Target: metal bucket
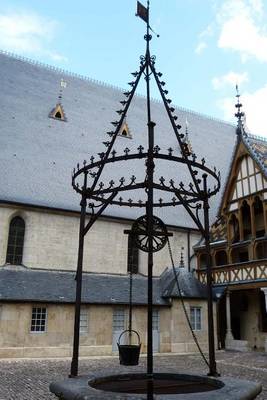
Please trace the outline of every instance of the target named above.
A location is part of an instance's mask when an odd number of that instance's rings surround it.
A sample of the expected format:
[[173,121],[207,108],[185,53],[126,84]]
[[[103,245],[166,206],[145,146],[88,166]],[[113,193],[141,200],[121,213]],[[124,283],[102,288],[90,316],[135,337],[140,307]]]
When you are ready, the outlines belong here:
[[[136,331],[132,330],[124,330],[119,337],[117,344],[119,352],[120,365],[124,365],[128,366],[131,365],[138,365],[141,346],[140,337],[138,333]],[[129,332],[131,336],[132,332],[133,332],[137,335],[138,339],[138,344],[120,344],[121,337],[128,332]]]

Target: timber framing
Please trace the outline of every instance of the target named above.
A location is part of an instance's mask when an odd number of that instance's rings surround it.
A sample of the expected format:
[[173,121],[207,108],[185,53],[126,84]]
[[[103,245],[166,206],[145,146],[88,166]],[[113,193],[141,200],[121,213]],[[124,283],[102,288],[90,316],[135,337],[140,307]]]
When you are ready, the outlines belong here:
[[[248,287],[262,287],[267,286],[267,186],[265,164],[265,154],[267,150],[267,142],[262,139],[258,140],[257,137],[247,136],[244,132],[238,136],[227,180],[221,202],[218,219],[211,227],[211,254],[213,282],[215,286],[235,286],[239,288],[244,285]],[[198,263],[197,275],[202,283],[206,282],[206,258],[205,249],[202,243],[195,247]],[[259,148],[260,154],[255,153]]]

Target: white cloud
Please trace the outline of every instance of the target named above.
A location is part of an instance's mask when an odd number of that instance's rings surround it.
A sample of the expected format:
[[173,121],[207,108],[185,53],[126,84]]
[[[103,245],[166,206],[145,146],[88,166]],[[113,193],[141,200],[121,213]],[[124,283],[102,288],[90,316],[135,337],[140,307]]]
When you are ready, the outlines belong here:
[[251,6],[253,11],[254,11],[260,15],[263,15],[263,1],[261,0],[249,0],[249,2]]
[[0,47],[1,49],[22,54],[33,55],[44,55],[56,61],[66,60],[66,58],[58,53],[50,49],[53,40],[56,34],[57,23],[55,21],[44,18],[36,14],[22,12],[24,13],[18,13],[0,14]]
[[207,43],[202,41],[197,45],[197,47],[195,49],[195,53],[197,54],[201,54],[206,47],[207,47]]
[[[252,93],[245,93],[241,95],[240,100],[244,107],[242,108],[246,115],[246,124],[251,133],[262,135],[267,137],[266,116],[266,109],[267,87],[267,83],[266,85]],[[219,106],[223,111],[225,120],[233,120],[234,114],[236,110],[234,105],[236,100],[232,97],[226,97],[219,102]]]
[[262,62],[267,62],[267,25],[262,24],[263,8],[263,4],[261,0],[226,0],[217,14],[216,19],[220,29],[218,41],[218,48],[228,49],[239,53],[243,62],[244,62],[249,58],[253,57]]
[[198,35],[198,39],[199,41],[195,49],[195,53],[200,55],[207,46],[207,39],[213,35],[213,29],[212,24],[210,24]]
[[227,86],[232,86],[233,88],[236,84],[240,85],[245,82],[248,82],[249,78],[248,77],[248,73],[246,72],[240,73],[236,73],[231,71],[231,72],[219,77],[214,77],[212,80],[212,85],[215,90],[221,89]]

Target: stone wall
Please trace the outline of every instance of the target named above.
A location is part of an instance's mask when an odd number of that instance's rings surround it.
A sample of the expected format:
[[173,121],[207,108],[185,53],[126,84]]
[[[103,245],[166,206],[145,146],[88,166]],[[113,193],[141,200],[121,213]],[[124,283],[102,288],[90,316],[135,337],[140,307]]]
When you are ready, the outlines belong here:
[[[72,349],[74,314],[74,305],[53,304],[7,303],[2,303],[0,309],[0,358],[25,357],[63,357],[72,355]],[[88,318],[88,325],[86,331],[80,335],[80,356],[103,355],[110,355],[115,354],[112,350],[113,328],[112,324],[114,308],[123,306],[97,305],[84,305]],[[159,352],[195,352],[196,348],[189,330],[179,300],[174,300],[172,307],[159,307],[159,335],[160,341]],[[142,352],[146,352],[146,333],[147,321],[146,306],[133,307],[133,328],[139,332],[142,344]],[[31,332],[32,306],[47,307],[47,323],[45,332]],[[202,330],[196,333],[204,350],[207,348],[207,309],[204,300],[186,301],[186,306],[189,310],[190,305],[199,306],[203,309]],[[127,321],[128,307],[123,307],[125,311],[125,328],[127,328]]]
[[[181,300],[175,300],[172,305],[171,312],[171,352],[179,353],[188,352],[193,352],[198,351],[194,341],[182,307]],[[195,299],[185,299],[185,307],[190,319],[190,307],[201,307],[201,330],[195,332],[198,341],[203,351],[208,351],[208,322],[207,305],[206,301]],[[215,346],[217,342],[216,325],[216,306],[214,303],[213,310],[214,324]]]
[[[77,263],[79,220],[78,214],[62,213],[33,209],[17,209],[10,207],[0,207],[0,214],[0,264],[5,265],[9,226],[10,221],[14,216],[19,215],[25,220],[25,234],[23,260],[25,266],[32,268],[75,270]],[[127,272],[127,235],[123,233],[125,229],[130,229],[130,222],[100,218],[85,237],[84,258],[84,271],[112,273],[118,273],[122,274]],[[176,264],[179,262],[181,248],[184,247],[185,262],[187,254],[187,232],[183,230],[172,229],[174,236],[170,238]],[[159,275],[166,267],[171,265],[167,245],[163,250],[155,254],[154,267],[154,275]],[[139,271],[145,275],[147,270],[147,253],[139,252]],[[199,234],[193,233],[191,242],[192,246],[199,238]]]
[[248,306],[247,310],[240,311],[241,336],[241,340],[245,340],[248,341],[248,345],[250,349],[265,349],[265,340],[267,337],[267,332],[260,332],[260,313],[259,290],[248,290],[243,292],[247,297]]

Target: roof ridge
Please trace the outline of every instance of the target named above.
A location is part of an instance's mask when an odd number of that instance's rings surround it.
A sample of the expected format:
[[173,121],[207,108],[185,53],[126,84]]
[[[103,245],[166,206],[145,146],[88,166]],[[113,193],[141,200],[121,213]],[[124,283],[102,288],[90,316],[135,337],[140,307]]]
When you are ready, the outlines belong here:
[[50,70],[57,73],[61,73],[68,76],[86,81],[89,81],[96,84],[107,87],[112,87],[113,89],[120,90],[125,90],[115,85],[114,85],[89,77],[85,75],[79,74],[62,68],[54,66],[50,64],[29,58],[30,57],[22,56],[20,55],[15,53],[0,49],[0,54],[2,54],[11,58],[21,61],[29,63],[29,64],[45,68],[45,69]]
[[258,165],[259,167],[262,171],[265,176],[266,176],[267,170],[262,157],[255,149],[252,145],[254,144],[250,142],[250,139],[253,139],[253,135],[248,136],[248,135],[244,136],[243,137],[243,142],[245,145],[251,156]]
[[249,133],[246,134],[248,138],[259,140],[265,142],[267,142],[267,137],[261,136],[262,135],[257,135]]
[[[81,80],[91,82],[108,88],[112,88],[119,91],[123,91],[126,89],[113,84],[102,81],[80,74],[58,67],[24,56],[8,51],[0,49],[0,53],[11,58],[24,62],[28,63],[32,65],[41,67],[59,74],[63,74],[70,77],[77,78]],[[203,117],[207,119],[212,121],[216,121],[230,126],[234,126],[234,124],[230,122],[199,112],[174,104],[175,107],[180,111],[188,113],[196,116]],[[152,102],[163,104],[161,99],[152,98]],[[146,99],[146,95],[143,95],[136,92],[136,96]]]

